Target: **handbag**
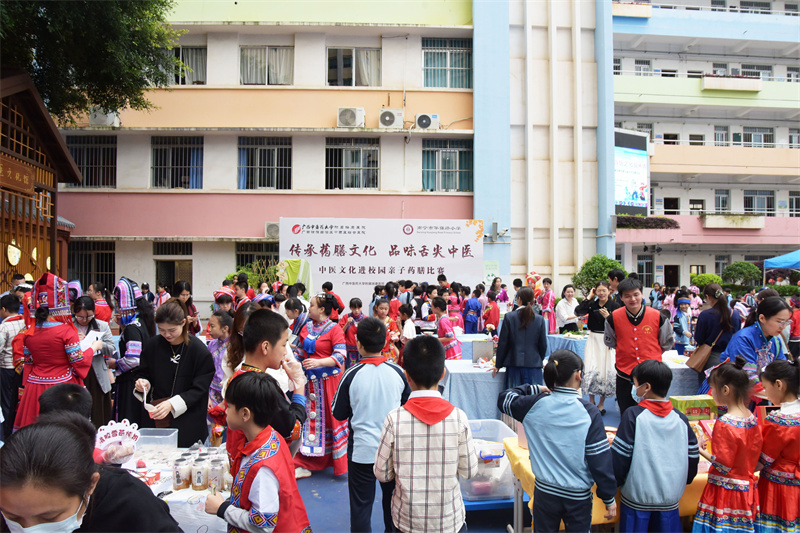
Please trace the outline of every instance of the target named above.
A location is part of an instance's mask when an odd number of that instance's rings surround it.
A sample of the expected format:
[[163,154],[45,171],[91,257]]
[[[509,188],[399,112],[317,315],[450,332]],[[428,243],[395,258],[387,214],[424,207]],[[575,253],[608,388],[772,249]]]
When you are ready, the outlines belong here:
[[721,330],[711,345],[703,344],[698,346],[686,362],[686,365],[690,368],[701,374],[703,373],[706,364],[715,345],[722,333]]

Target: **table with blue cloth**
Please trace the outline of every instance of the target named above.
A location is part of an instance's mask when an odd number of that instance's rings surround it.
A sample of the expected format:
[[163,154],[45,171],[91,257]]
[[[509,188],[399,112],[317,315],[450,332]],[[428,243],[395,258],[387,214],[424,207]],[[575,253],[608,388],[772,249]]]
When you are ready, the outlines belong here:
[[460,360],[447,360],[445,364],[447,371],[446,375],[441,383],[444,387],[442,395],[448,401],[465,412],[470,420],[487,419],[500,419],[500,412],[497,408],[498,395],[505,389],[505,378],[504,369],[493,379],[491,368],[483,369],[474,367],[470,359]]
[[559,334],[552,334],[547,336],[548,348],[548,356],[558,349],[565,349],[573,351],[583,359],[585,359],[585,350],[587,342],[587,338],[579,339],[569,338]]
[[483,334],[461,334],[456,336],[456,337],[460,344],[462,356],[462,359],[472,361],[473,349],[472,341],[487,341],[492,340],[490,336]]

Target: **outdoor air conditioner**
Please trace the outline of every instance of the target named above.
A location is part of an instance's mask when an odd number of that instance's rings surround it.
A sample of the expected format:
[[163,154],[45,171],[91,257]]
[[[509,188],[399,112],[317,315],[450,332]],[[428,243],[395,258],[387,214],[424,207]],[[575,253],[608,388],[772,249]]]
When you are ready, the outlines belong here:
[[416,114],[415,120],[415,124],[417,128],[422,129],[439,129],[440,125],[439,114],[434,114],[427,113],[423,114]]
[[403,109],[392,109],[384,108],[379,111],[379,128],[392,128],[396,129],[403,128],[404,122],[404,113]]
[[92,126],[103,126],[120,127],[120,119],[118,113],[114,112],[108,113],[104,113],[100,108],[92,107],[89,118],[89,124]]
[[280,227],[279,223],[265,222],[265,237],[268,239],[275,240],[279,239]]
[[352,107],[339,107],[337,110],[337,127],[342,128],[355,128],[359,127],[363,128],[365,125],[365,112],[364,108]]

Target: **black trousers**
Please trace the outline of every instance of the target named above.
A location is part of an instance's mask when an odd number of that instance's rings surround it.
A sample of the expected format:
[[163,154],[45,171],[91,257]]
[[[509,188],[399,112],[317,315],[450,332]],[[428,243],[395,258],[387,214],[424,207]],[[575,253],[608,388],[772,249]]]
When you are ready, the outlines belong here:
[[[350,507],[351,533],[357,533],[372,532],[371,519],[376,487],[376,480],[373,470],[373,464],[354,463],[348,456],[348,483]],[[388,533],[397,531],[392,520],[391,507],[392,494],[395,487],[395,480],[385,483],[380,483],[382,494],[382,506],[384,521],[384,531]]]
[[620,375],[621,374],[619,370],[617,370],[616,381],[616,394],[620,416],[629,408],[635,406],[636,404],[631,395],[632,382],[632,378],[628,377],[627,378]]
[[4,440],[9,438],[12,432],[18,405],[19,389],[22,385],[22,376],[13,369],[8,369],[2,368],[0,371],[0,401],[4,418],[0,435]]
[[573,500],[552,495],[541,491],[534,487],[533,524],[533,533],[547,533],[558,532],[560,528],[560,522],[563,521],[567,533],[577,532],[584,533],[590,531],[592,515],[592,497],[582,500]]

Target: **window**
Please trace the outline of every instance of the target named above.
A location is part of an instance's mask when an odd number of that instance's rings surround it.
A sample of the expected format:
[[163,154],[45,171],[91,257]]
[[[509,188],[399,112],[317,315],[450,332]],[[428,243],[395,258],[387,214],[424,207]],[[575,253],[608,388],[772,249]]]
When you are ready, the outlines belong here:
[[766,2],[746,0],[741,0],[739,5],[741,13],[769,14],[771,13],[771,2]]
[[379,138],[326,138],[326,189],[330,190],[347,189],[377,189],[379,185]]
[[787,76],[786,80],[789,82],[800,82],[800,67],[787,67]]
[[723,76],[728,74],[728,63],[712,63],[712,71],[714,75]]
[[791,16],[798,16],[799,8],[798,4],[796,3],[785,3],[784,6],[784,15]]
[[293,81],[294,59],[294,47],[242,47],[240,61],[240,84],[245,85],[292,85]]
[[238,137],[238,189],[270,189],[287,190],[291,189],[292,139],[288,137]]
[[675,145],[679,144],[679,135],[677,134],[665,133],[663,136],[663,144],[668,145]]
[[635,59],[635,76],[652,76],[652,69],[651,60]]
[[237,271],[249,264],[258,261],[262,261],[268,265],[278,264],[279,248],[279,244],[270,242],[236,242],[236,267]]
[[155,241],[153,244],[153,256],[171,256],[175,255],[184,256],[191,256],[193,252],[192,242],[171,242]]
[[775,205],[774,204],[774,191],[766,190],[744,190],[744,211],[747,213],[753,213],[764,214],[768,216],[774,216]]
[[711,0],[712,11],[726,11],[726,0]]
[[690,199],[689,202],[690,214],[699,214],[705,211],[705,200],[701,199]]
[[691,70],[687,71],[687,77],[690,78],[702,78],[703,76],[703,71],[694,70]]
[[715,275],[721,276],[725,268],[730,264],[731,260],[731,255],[715,255]]
[[620,130],[623,126],[623,124],[620,120],[620,122],[616,122],[615,120],[614,127],[616,128],[620,128]]
[[789,217],[800,217],[800,191],[789,191]]
[[680,198],[674,197],[666,198],[666,196],[663,200],[664,214],[669,215],[680,215]]
[[204,47],[179,47],[174,49],[175,56],[183,62],[187,68],[181,72],[175,73],[175,85],[205,85],[207,78],[207,49]]
[[328,86],[381,86],[381,49],[342,48],[328,48]]
[[754,263],[762,262],[773,257],[774,256],[766,255],[745,255],[744,257],[744,261]]
[[621,58],[613,58],[613,74],[616,75],[620,75],[621,73]]
[[672,78],[677,77],[677,70],[671,69],[662,69],[661,72],[661,77],[670,77]]
[[653,283],[653,255],[637,255],[637,273],[643,286],[648,287],[652,287]]
[[704,135],[700,134],[690,134],[689,137],[689,144],[695,146],[701,146],[705,144],[704,139]]
[[743,127],[743,141],[745,146],[754,147],[774,147],[774,128],[747,127]]
[[472,88],[472,39],[465,39],[422,38],[423,60],[423,69],[424,87]]
[[90,284],[98,281],[113,289],[116,283],[115,242],[111,241],[81,241],[71,240],[68,245],[68,279],[78,279],[85,290]]
[[800,148],[800,128],[789,128],[789,148]]
[[741,75],[744,76],[755,77],[759,77],[765,79],[771,79],[773,70],[771,65],[741,64]]
[[422,166],[422,188],[427,191],[452,191],[469,192],[473,191],[473,140],[423,139]]
[[636,130],[643,133],[647,133],[651,142],[653,141],[653,123],[636,123]]
[[202,189],[203,183],[203,137],[158,137],[154,136],[151,140],[152,151],[151,174],[152,179],[151,186],[155,188],[165,188]]
[[729,146],[729,126],[714,126],[714,136],[715,146]]
[[94,135],[90,136],[66,136],[66,143],[71,155],[84,178],[80,185],[69,185],[80,187],[112,188],[116,187],[117,140],[116,136]]
[[706,272],[706,265],[690,265],[690,275],[694,275],[705,274]]
[[715,212],[720,213],[730,212],[730,189],[715,189]]

